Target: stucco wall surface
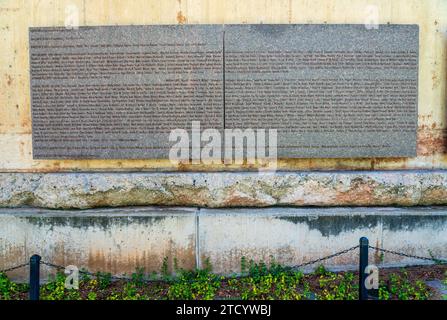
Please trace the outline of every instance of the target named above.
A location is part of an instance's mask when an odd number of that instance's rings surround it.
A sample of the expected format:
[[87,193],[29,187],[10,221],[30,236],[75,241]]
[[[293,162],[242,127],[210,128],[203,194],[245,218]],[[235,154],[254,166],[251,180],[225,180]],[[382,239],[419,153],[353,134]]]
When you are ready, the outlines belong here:
[[417,137],[417,156],[413,158],[331,159],[279,159],[279,170],[330,170],[421,169],[447,169],[446,142],[446,103],[447,1],[443,0],[282,0],[133,0],[126,1],[111,0],[5,0],[0,2],[0,171],[46,172],[50,171],[93,170],[209,171],[230,170],[251,170],[257,165],[195,165],[173,164],[166,160],[145,159],[141,160],[33,160],[32,152],[29,71],[28,28],[40,26],[63,26],[70,5],[78,9],[80,25],[181,24],[266,23],[364,23],[369,14],[368,5],[377,5],[379,23],[406,24],[418,24],[420,29],[419,92],[419,127]]

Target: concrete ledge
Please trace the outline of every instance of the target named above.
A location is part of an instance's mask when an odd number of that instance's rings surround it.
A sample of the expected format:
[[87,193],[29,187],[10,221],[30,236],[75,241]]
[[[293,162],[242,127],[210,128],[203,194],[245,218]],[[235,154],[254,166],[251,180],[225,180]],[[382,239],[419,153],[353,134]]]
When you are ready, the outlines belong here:
[[395,206],[438,205],[447,204],[447,170],[427,171],[360,171],[308,172],[281,172],[266,174],[253,172],[209,173],[0,173],[0,207],[13,207],[28,206],[58,209],[131,206],[135,205],[142,206],[161,205],[209,207],[213,208],[228,207],[304,206]]
[[[130,274],[137,267],[144,267],[146,271],[160,272],[164,258],[168,256],[168,265],[171,271],[176,263],[178,267],[189,269],[203,265],[205,259],[209,258],[215,272],[224,273],[239,272],[241,258],[269,261],[273,257],[277,261],[287,265],[295,265],[325,256],[356,245],[361,236],[368,236],[371,245],[412,254],[447,258],[447,208],[440,207],[388,208],[276,208],[254,209],[134,208],[75,210],[70,211],[33,209],[0,209],[0,270],[25,262],[33,253],[39,253],[44,260],[65,266],[71,264],[94,271],[107,271],[118,275],[124,273]],[[386,254],[382,258],[378,252],[370,251],[370,261],[382,266],[421,264],[425,261]],[[356,268],[358,261],[358,251],[353,252],[328,260],[323,264],[334,269]],[[23,279],[28,277],[26,268],[10,273],[12,277]],[[44,272],[54,272],[50,268]]]

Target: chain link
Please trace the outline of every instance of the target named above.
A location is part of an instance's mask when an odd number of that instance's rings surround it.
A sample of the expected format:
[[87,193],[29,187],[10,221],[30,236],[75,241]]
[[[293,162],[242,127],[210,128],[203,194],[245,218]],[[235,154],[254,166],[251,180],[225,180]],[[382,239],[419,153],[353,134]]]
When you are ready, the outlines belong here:
[[29,263],[25,263],[12,267],[6,269],[0,270],[0,273],[3,273],[15,270],[29,265]]
[[[377,250],[381,252],[393,254],[400,256],[417,259],[435,262],[438,263],[447,264],[447,260],[443,259],[439,259],[407,254],[395,251],[372,246],[368,246],[369,249]],[[321,262],[335,257],[340,256],[354,250],[358,249],[361,246],[357,245],[333,254],[310,261],[293,266],[292,265],[292,269],[298,269],[303,267]],[[42,260],[41,264],[58,269],[64,269],[66,267],[43,261]],[[118,280],[122,280],[129,281],[133,278],[122,276],[113,276],[112,274],[111,279]],[[91,276],[98,276],[98,272],[94,273],[89,271],[79,270],[79,273]],[[1,272],[5,272],[17,269],[28,265],[28,263],[0,271]],[[149,280],[145,279],[141,281],[146,283],[162,281],[160,280]]]
[[46,265],[50,267],[52,267],[58,269],[64,269],[67,267],[62,266],[47,262],[43,261],[41,261],[40,264]]
[[323,261],[339,256],[347,253],[360,247],[357,244],[356,246],[349,248],[333,254],[314,260],[297,265],[291,267],[297,269],[305,266],[310,265]]
[[[64,271],[66,267],[43,261],[41,261],[41,264],[54,268],[59,269],[64,269]],[[99,271],[95,273],[90,271],[84,270],[78,270],[79,274],[83,274],[88,275],[93,277],[97,277],[99,272]],[[133,280],[132,278],[123,276],[119,276],[111,275],[110,278],[114,280],[122,280],[129,281]],[[162,280],[157,280],[141,279],[143,280],[138,280],[147,283],[158,282]]]
[[371,249],[377,250],[383,252],[405,257],[417,259],[424,260],[445,264],[447,263],[447,260],[443,259],[440,259],[425,257],[414,255],[413,255],[402,253],[395,251],[390,250],[372,246],[367,246]]

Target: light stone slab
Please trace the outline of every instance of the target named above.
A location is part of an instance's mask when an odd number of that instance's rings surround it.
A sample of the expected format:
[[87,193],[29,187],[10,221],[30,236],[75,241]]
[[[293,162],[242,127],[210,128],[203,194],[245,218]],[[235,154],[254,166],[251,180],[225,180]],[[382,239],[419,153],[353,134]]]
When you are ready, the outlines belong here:
[[0,173],[0,207],[9,207],[30,206],[46,208],[81,209],[110,206],[145,206],[149,205],[213,207],[217,208],[228,207],[305,206],[384,206],[395,205],[402,206],[443,205],[447,204],[447,170],[407,170],[405,171],[345,171],[323,172],[283,172],[269,173],[243,172],[185,173],[113,173],[109,172],[91,173]]

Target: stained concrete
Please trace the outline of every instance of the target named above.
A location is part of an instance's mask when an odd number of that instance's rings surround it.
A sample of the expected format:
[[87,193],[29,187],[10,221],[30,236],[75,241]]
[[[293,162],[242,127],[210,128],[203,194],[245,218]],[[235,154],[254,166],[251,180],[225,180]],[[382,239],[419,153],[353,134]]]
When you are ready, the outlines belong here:
[[[270,262],[272,256],[276,261],[289,265],[294,265],[323,257],[356,245],[362,236],[368,237],[370,245],[417,255],[430,257],[430,253],[438,257],[447,257],[447,210],[441,207],[435,208],[374,208],[312,208],[226,209],[201,209],[199,235],[202,260],[209,256],[216,270],[223,272],[239,270],[241,256]],[[423,261],[387,254],[382,256],[377,252],[370,250],[370,262],[383,266],[390,266],[425,263]],[[327,266],[335,268],[356,268],[358,261],[358,250],[323,262]]]
[[[118,275],[135,271],[136,267],[144,267],[147,272],[161,272],[163,261],[167,256],[169,270],[173,270],[175,266],[188,269],[204,266],[206,258],[210,261],[215,272],[226,274],[240,271],[241,257],[269,262],[273,258],[278,262],[291,266],[319,258],[357,245],[360,237],[367,236],[371,245],[415,255],[447,259],[447,207],[383,208],[286,208],[282,207],[255,209],[251,208],[221,209],[135,207],[129,208],[74,210],[50,210],[26,208],[0,209],[0,270],[25,262],[32,254],[39,253],[45,261],[67,266],[71,264],[94,271],[102,270]],[[382,255],[371,249],[370,261],[380,267],[421,264],[428,262],[389,254]],[[358,249],[324,262],[327,267],[334,269],[356,269],[358,262]],[[27,279],[27,267],[9,274],[12,278]],[[44,267],[44,275],[55,270]],[[308,271],[317,266],[313,265],[304,270]]]
[[[142,267],[149,271],[160,271],[165,257],[176,258],[177,267],[189,269],[195,267],[195,210],[186,208],[169,209],[147,208],[133,208],[131,209],[102,209],[85,212],[77,211],[57,211],[26,209],[0,210],[0,269],[26,261],[34,253],[41,255],[42,260],[65,266],[70,264],[96,271],[103,270],[117,274],[134,272],[137,266]],[[26,277],[26,269],[10,273],[14,277]],[[43,267],[44,276],[53,270]],[[169,269],[173,269],[173,260],[169,260]]]

